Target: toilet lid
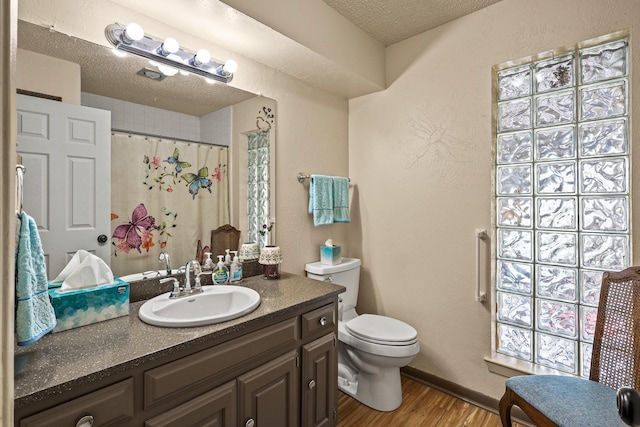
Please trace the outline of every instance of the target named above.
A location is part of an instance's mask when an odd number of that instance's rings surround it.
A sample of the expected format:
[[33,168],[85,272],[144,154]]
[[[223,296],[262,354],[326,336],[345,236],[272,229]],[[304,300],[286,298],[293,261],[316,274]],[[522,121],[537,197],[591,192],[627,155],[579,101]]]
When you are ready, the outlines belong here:
[[378,344],[397,345],[407,345],[416,342],[417,336],[417,331],[409,325],[399,320],[379,315],[363,314],[347,322],[345,325],[346,330],[352,335],[362,340]]

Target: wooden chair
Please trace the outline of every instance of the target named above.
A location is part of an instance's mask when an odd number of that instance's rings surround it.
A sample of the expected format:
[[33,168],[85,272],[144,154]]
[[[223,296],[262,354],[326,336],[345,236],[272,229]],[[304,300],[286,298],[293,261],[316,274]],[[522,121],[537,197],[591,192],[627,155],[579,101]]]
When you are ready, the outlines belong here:
[[620,272],[606,272],[603,276],[593,347],[589,380],[571,376],[549,375],[534,375],[511,377],[506,382],[506,390],[499,404],[500,417],[504,427],[511,427],[511,407],[516,404],[539,427],[605,427],[626,426],[619,417],[616,405],[616,389],[625,386],[640,389],[640,267],[632,267]]
[[235,251],[239,249],[240,231],[234,227],[228,224],[225,224],[211,231],[211,238],[210,249],[214,263],[217,256],[225,254],[225,249],[230,249],[231,251]]

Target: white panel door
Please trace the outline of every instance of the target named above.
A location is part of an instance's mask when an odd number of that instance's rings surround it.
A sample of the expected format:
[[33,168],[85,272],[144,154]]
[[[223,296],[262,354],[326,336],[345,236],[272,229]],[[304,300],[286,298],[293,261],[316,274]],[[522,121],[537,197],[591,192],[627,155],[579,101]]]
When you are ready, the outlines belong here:
[[26,169],[24,180],[24,210],[37,221],[47,263],[48,277],[54,279],[78,249],[84,249],[100,257],[110,266],[110,112],[101,110],[21,95],[17,96],[17,150]]

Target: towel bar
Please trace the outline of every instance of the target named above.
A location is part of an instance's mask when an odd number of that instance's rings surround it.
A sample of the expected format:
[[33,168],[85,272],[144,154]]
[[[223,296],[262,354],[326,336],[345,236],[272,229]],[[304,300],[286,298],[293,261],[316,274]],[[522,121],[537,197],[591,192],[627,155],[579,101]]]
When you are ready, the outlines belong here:
[[[312,176],[309,174],[304,174],[303,172],[300,172],[297,174],[297,178],[298,182],[303,183],[305,180],[310,178]],[[349,182],[351,182],[350,178],[348,178]]]

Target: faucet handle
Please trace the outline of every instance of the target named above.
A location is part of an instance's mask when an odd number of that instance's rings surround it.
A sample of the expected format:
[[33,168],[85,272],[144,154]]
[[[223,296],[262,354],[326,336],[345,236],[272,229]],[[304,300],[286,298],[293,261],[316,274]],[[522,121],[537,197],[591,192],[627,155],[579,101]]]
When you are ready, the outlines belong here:
[[172,298],[176,298],[180,296],[181,290],[179,285],[179,281],[175,278],[163,278],[165,279],[160,279],[160,284],[163,284],[168,282],[171,281],[173,282],[173,288],[169,296],[170,300]]

